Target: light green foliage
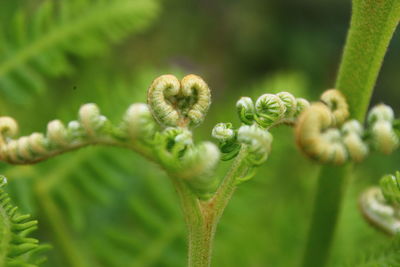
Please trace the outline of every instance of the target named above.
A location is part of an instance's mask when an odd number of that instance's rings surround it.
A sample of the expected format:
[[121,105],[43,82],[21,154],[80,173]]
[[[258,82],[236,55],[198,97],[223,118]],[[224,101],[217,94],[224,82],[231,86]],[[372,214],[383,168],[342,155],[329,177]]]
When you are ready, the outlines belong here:
[[23,215],[17,212],[17,208],[11,204],[11,200],[6,192],[4,192],[2,187],[7,183],[7,179],[3,175],[0,178],[0,266],[5,267],[24,267],[22,266],[31,267],[38,266],[39,263],[43,261],[43,258],[35,258],[34,254],[40,250],[39,242],[37,239],[29,237],[30,233],[37,228],[37,221],[30,219],[30,215]]

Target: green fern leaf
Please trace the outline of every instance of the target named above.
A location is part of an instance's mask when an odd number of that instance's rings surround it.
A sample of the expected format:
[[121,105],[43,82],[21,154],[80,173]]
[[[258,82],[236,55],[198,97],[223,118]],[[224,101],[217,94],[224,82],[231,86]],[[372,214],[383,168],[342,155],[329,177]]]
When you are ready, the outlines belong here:
[[7,99],[17,103],[26,103],[35,92],[40,94],[45,88],[45,77],[50,76],[55,77],[72,72],[73,68],[69,56],[87,57],[98,54],[108,47],[108,44],[118,41],[129,34],[145,28],[156,16],[158,9],[158,4],[156,0],[90,0],[52,1],[43,2],[32,15],[20,10],[16,13],[10,27],[0,26],[0,77],[0,91]]
[[[33,253],[41,249],[41,247],[37,239],[28,237],[29,233],[36,229],[38,221],[30,219],[30,215],[22,215],[17,213],[17,207],[15,207],[10,203],[11,201],[7,194],[0,187],[0,266],[3,267],[19,266],[34,267],[42,260],[36,260],[31,257]],[[0,177],[0,181],[6,181],[4,177]]]
[[391,267],[400,266],[400,237],[396,236],[394,240],[385,245],[380,244],[376,247],[374,247],[365,253],[359,258],[358,263],[351,263],[345,266],[370,267],[377,267],[384,266]]

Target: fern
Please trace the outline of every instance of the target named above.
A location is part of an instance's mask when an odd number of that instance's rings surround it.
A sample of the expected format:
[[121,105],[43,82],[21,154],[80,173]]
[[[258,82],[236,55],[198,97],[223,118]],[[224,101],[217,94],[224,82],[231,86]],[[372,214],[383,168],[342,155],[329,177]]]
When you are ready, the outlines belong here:
[[[0,266],[4,266],[8,267],[15,266],[24,266],[29,267],[37,266],[43,259],[36,260],[30,256],[41,248],[38,243],[37,239],[27,237],[29,233],[36,229],[37,221],[29,219],[31,215],[21,215],[17,213],[17,208],[10,204],[10,199],[7,194],[0,187]],[[4,177],[0,177],[2,181],[6,181]]]
[[[62,257],[66,266],[154,266],[155,263],[168,264],[164,266],[180,266],[185,257],[183,252],[176,259],[180,260],[180,264],[176,265],[163,258],[167,250],[173,249],[173,244],[177,239],[184,245],[183,225],[179,219],[179,210],[173,202],[173,192],[167,185],[168,181],[162,177],[156,180],[153,173],[136,170],[132,170],[131,160],[138,160],[129,153],[116,149],[88,148],[73,156],[68,155],[62,159],[43,164],[33,177],[34,196],[37,201],[43,223],[49,226],[48,232]],[[137,176],[146,179],[130,179]],[[160,189],[160,182],[165,184]]]
[[158,9],[157,0],[90,0],[52,1],[48,0],[42,3],[32,15],[23,10],[16,13],[13,23],[9,26],[5,25],[0,26],[0,92],[4,97],[17,103],[24,103],[29,100],[34,92],[39,93],[43,91],[45,87],[45,76],[51,76],[55,77],[72,72],[73,68],[69,58],[71,55],[85,57],[100,53],[106,48],[108,43],[117,41],[131,33],[136,32],[144,28],[154,19]]
[[345,266],[370,267],[385,266],[392,267],[400,265],[400,239],[397,235],[394,240],[388,244],[382,245],[377,246],[379,247],[374,247],[362,255],[357,262],[353,262]]

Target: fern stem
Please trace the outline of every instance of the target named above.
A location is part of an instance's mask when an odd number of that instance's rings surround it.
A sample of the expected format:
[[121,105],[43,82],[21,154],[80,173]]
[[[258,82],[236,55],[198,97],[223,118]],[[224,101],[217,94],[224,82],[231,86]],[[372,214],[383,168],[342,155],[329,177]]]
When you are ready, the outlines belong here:
[[[396,0],[353,0],[351,23],[336,83],[336,88],[344,93],[350,106],[351,117],[363,121],[370,99],[387,48],[400,19],[400,1]],[[312,219],[308,237],[308,241],[303,261],[303,266],[323,266],[327,263],[341,207],[349,180],[349,172],[351,165],[341,167],[323,166],[320,172]]]
[[247,154],[247,148],[244,144],[218,190],[210,200],[204,201],[199,199],[182,180],[173,178],[174,184],[179,196],[181,204],[188,230],[188,244],[189,242],[188,263],[188,267],[207,267],[211,266],[211,260],[213,241],[218,222],[222,214],[236,188],[236,178],[242,176],[246,169],[242,167],[247,164],[244,160]]

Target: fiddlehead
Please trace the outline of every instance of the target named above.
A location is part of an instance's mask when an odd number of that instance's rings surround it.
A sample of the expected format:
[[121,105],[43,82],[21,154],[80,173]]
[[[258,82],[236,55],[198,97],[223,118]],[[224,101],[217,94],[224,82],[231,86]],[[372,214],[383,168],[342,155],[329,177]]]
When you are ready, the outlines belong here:
[[254,104],[251,98],[247,97],[243,97],[238,101],[236,105],[239,117],[244,124],[251,125],[255,123],[264,128],[269,128],[282,123],[293,124],[296,118],[301,112],[303,110],[309,106],[308,101],[302,98],[296,98],[291,94],[287,92],[281,92],[275,95],[273,94],[265,94],[259,97]]
[[203,121],[206,114],[211,103],[211,97],[210,90],[207,84],[198,76],[192,74],[185,76],[180,82],[174,75],[163,75],[155,79],[148,90],[148,103],[154,117],[161,125],[173,127],[196,127]]
[[400,232],[400,172],[396,172],[396,175],[386,175],[381,178],[380,183],[380,188],[376,187],[373,187],[365,191],[360,197],[359,206],[364,218],[374,227],[390,235],[394,235]]
[[250,97],[242,97],[237,101],[236,106],[239,118],[244,125],[235,130],[231,123],[218,123],[213,129],[212,136],[218,140],[222,154],[221,160],[230,160],[237,156],[240,150],[244,145],[247,149],[245,158],[247,171],[244,171],[245,175],[236,179],[240,182],[250,179],[254,174],[254,168],[266,161],[271,150],[271,146],[273,138],[269,131],[269,129],[280,124],[294,124],[297,116],[305,109],[309,106],[308,100],[300,98],[296,98],[291,94],[287,92],[283,92],[276,94],[264,94],[258,98],[255,105]]
[[371,125],[370,129],[372,138],[372,144],[374,148],[385,154],[389,154],[393,152],[397,148],[399,144],[399,139],[395,132],[393,128],[394,114],[393,110],[388,105],[380,104],[372,109],[368,115],[367,121]]
[[397,148],[399,143],[399,138],[394,129],[394,117],[393,110],[388,106],[381,104],[376,106],[369,112],[366,130],[357,120],[350,120],[346,121],[349,116],[348,106],[344,97],[339,91],[332,89],[323,93],[321,97],[321,102],[314,103],[301,114],[296,125],[296,140],[299,147],[306,155],[315,160],[322,163],[342,164],[349,160],[359,162],[363,160],[371,150],[377,150],[383,153],[388,154]]
[[[132,115],[132,111],[136,106],[131,107],[120,126],[113,126],[100,112],[98,108],[95,104],[84,104],[79,111],[79,119],[76,121],[70,121],[66,127],[60,120],[54,120],[48,123],[46,134],[36,133],[15,139],[11,138],[16,134],[18,127],[16,122],[12,118],[6,117],[0,117],[0,130],[1,136],[0,159],[13,164],[27,164],[41,161],[61,153],[79,148],[88,145],[100,144],[130,147],[134,147],[135,143],[131,139],[137,137],[137,133],[132,130],[132,124],[142,124],[139,131],[145,131],[148,136],[155,128],[155,123],[150,121],[152,118],[145,111]],[[136,122],[131,122],[133,118]]]
[[27,236],[37,228],[37,220],[30,220],[30,215],[22,215],[17,213],[17,207],[15,207],[11,204],[11,200],[1,187],[7,183],[6,177],[0,175],[0,266],[37,266],[44,259],[38,259],[37,261],[30,256],[44,247],[39,246],[39,240]]

